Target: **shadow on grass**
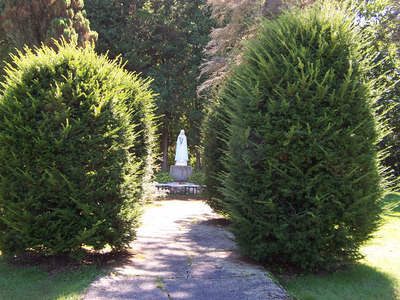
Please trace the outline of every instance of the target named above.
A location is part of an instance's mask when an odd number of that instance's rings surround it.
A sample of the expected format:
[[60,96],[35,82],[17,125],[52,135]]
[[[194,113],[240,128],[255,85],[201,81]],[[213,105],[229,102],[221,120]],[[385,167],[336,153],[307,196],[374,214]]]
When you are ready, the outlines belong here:
[[374,268],[364,264],[359,264],[345,271],[340,271],[327,275],[309,275],[302,277],[284,277],[279,281],[294,299],[309,300],[354,300],[367,299],[394,300],[398,299],[400,291],[396,290],[396,279],[389,275],[379,271]]
[[389,194],[384,198],[383,203],[386,206],[390,207],[390,212],[387,214],[391,216],[395,216],[399,217],[400,215],[400,214],[397,213],[400,213],[400,193],[396,193],[398,192]]
[[199,200],[204,201],[204,196],[200,193],[198,194],[167,194],[164,200],[179,200],[186,201]]
[[15,300],[54,300],[59,299],[68,300],[81,299],[81,295],[97,276],[104,273],[106,268],[114,264],[123,262],[126,256],[121,254],[112,256],[105,254],[99,255],[78,263],[64,258],[41,257],[34,254],[29,254],[10,260],[5,260],[0,254],[0,299]]

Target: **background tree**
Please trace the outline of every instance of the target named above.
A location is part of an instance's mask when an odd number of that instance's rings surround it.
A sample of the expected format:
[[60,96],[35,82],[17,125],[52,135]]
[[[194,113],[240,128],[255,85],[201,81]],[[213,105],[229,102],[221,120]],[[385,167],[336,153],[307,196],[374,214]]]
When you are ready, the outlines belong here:
[[396,176],[400,176],[400,73],[400,2],[391,0],[377,0],[375,1],[361,1],[363,5],[361,7],[360,14],[362,17],[360,24],[365,35],[373,37],[372,45],[379,54],[376,59],[383,62],[371,70],[369,76],[379,79],[378,84],[387,86],[385,92],[381,94],[378,103],[381,107],[381,111],[389,110],[386,116],[389,125],[392,131],[380,144],[383,149],[390,147],[388,155],[384,161],[386,166],[392,168]]
[[11,60],[10,53],[14,52],[13,49],[14,49],[10,43],[9,42],[7,38],[4,30],[0,26],[0,81],[2,81],[5,73],[5,67],[7,62],[11,62]]
[[162,116],[160,120],[161,148],[163,154],[162,167],[166,170],[168,157],[168,147],[175,144],[176,136],[182,127],[187,131],[190,153],[194,153],[199,142],[199,121],[202,116],[204,99],[197,98],[196,91],[197,83],[196,79],[199,75],[199,66],[203,57],[202,50],[207,41],[212,22],[210,21],[208,10],[203,7],[204,0],[186,1],[161,0],[157,1],[112,1],[86,0],[87,12],[93,28],[100,33],[96,47],[97,51],[103,53],[108,51],[111,57],[121,56],[126,63],[125,67],[129,70],[133,70],[154,79],[151,86],[158,95],[157,100],[157,114]]
[[1,20],[1,25],[5,32],[8,39],[13,46],[22,50],[25,44],[30,47],[40,47],[42,43],[50,46],[54,45],[53,39],[58,39],[63,38],[67,41],[73,41],[79,45],[83,45],[85,41],[97,40],[97,33],[90,30],[89,21],[83,8],[84,5],[83,0],[72,0],[68,1],[58,0],[34,0],[30,1],[22,0],[0,0]]
[[238,52],[242,46],[242,42],[254,34],[257,25],[263,17],[272,19],[282,13],[285,8],[296,6],[302,8],[314,2],[314,0],[235,0],[231,1],[215,0],[208,0],[207,4],[212,10],[211,17],[216,20],[218,26],[211,31],[210,40],[207,45],[205,51],[207,59],[202,65],[201,75],[205,77],[204,82],[199,85],[198,90],[200,94],[212,91],[218,87],[225,79],[233,62],[240,59]]

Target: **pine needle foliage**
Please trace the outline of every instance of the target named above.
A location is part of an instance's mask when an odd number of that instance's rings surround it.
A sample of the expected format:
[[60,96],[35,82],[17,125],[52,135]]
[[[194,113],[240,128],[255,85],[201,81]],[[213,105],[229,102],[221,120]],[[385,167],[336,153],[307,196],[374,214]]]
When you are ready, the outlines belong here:
[[45,46],[32,52],[27,46],[24,53],[13,57],[13,67],[9,66],[0,101],[0,239],[0,250],[5,255],[17,255],[29,249],[48,255],[67,253],[73,254],[84,246],[89,246],[96,250],[101,249],[108,245],[116,249],[121,249],[134,239],[139,220],[144,172],[152,162],[152,146],[154,137],[154,122],[152,98],[147,82],[124,70],[119,61],[111,61],[105,56],[98,56],[89,43],[84,49],[65,42],[57,45],[57,51]]
[[224,141],[224,134],[226,131],[226,125],[227,121],[223,103],[223,99],[216,99],[209,103],[204,119],[202,130],[202,140],[204,171],[204,194],[207,204],[215,211],[220,213],[223,212],[223,196],[221,190],[222,187],[221,176],[225,171],[222,159],[226,150],[226,144]]
[[332,4],[317,4],[303,11],[295,9],[286,12],[276,21],[264,20],[257,37],[248,43],[243,53],[243,63],[237,67],[224,88],[219,106],[226,116],[224,126],[226,145],[221,147],[223,167],[218,173],[223,195],[220,201],[233,222],[233,231],[240,249],[257,260],[290,264],[306,269],[314,269],[360,258],[359,248],[379,226],[382,211],[381,200],[387,186],[386,178],[380,164],[381,154],[377,149],[377,144],[384,134],[384,125],[373,109],[377,92],[370,78],[365,76],[372,66],[374,55],[368,47],[368,43],[356,29],[356,17],[349,12]]
[[96,41],[98,36],[97,32],[91,30],[89,22],[84,9],[84,0],[28,0],[0,0],[0,25],[5,32],[9,42],[15,47],[22,51],[25,45],[31,48],[40,47],[42,43],[52,47],[56,46],[55,41],[63,39],[77,43],[81,46],[85,46],[86,42]]

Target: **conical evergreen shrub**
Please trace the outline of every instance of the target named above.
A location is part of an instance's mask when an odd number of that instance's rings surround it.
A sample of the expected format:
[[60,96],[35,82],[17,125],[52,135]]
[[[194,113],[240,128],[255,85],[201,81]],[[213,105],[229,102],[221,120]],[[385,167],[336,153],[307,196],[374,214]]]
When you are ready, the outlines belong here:
[[226,150],[226,144],[224,141],[226,118],[225,110],[222,104],[222,98],[211,102],[208,107],[203,121],[202,132],[202,140],[204,171],[204,182],[205,188],[203,193],[207,204],[215,211],[220,213],[224,211],[223,206],[224,206],[223,197],[221,189],[222,188],[221,175],[224,173],[225,169],[221,158]]
[[9,67],[0,102],[0,249],[4,255],[13,255],[21,253],[28,249],[48,254],[72,253],[86,245],[100,250],[107,245],[118,249],[122,248],[134,239],[140,213],[140,204],[143,193],[141,188],[149,175],[144,176],[145,171],[150,169],[153,160],[154,132],[153,100],[147,82],[130,73],[126,72],[118,61],[110,61],[104,56],[98,56],[90,45],[83,49],[78,49],[76,45],[64,43],[55,51],[46,47],[32,51],[25,49],[27,53],[14,58],[13,67]]
[[237,67],[225,86],[218,106],[227,116],[223,131],[226,136],[226,145],[219,148],[222,152],[219,160],[224,162],[225,174],[219,177],[223,187],[223,206],[233,222],[233,231],[240,249],[257,260],[296,265],[306,269],[311,269],[359,258],[359,248],[379,226],[382,209],[380,200],[385,191],[386,182],[380,168],[377,143],[381,137],[382,125],[373,108],[375,92],[372,88],[373,84],[365,75],[372,62],[372,52],[368,52],[368,44],[357,31],[355,19],[343,9],[319,3],[304,11],[294,10],[285,13],[276,21],[265,20],[259,30],[257,37],[249,43],[243,53],[243,63]]

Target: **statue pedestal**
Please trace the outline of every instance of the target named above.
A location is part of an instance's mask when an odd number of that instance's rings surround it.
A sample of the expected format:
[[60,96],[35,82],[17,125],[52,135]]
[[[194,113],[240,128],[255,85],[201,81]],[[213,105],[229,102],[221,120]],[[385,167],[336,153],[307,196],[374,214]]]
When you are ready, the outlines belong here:
[[192,166],[180,166],[174,165],[170,167],[170,174],[174,179],[177,182],[186,182],[189,177],[192,173],[193,171]]

